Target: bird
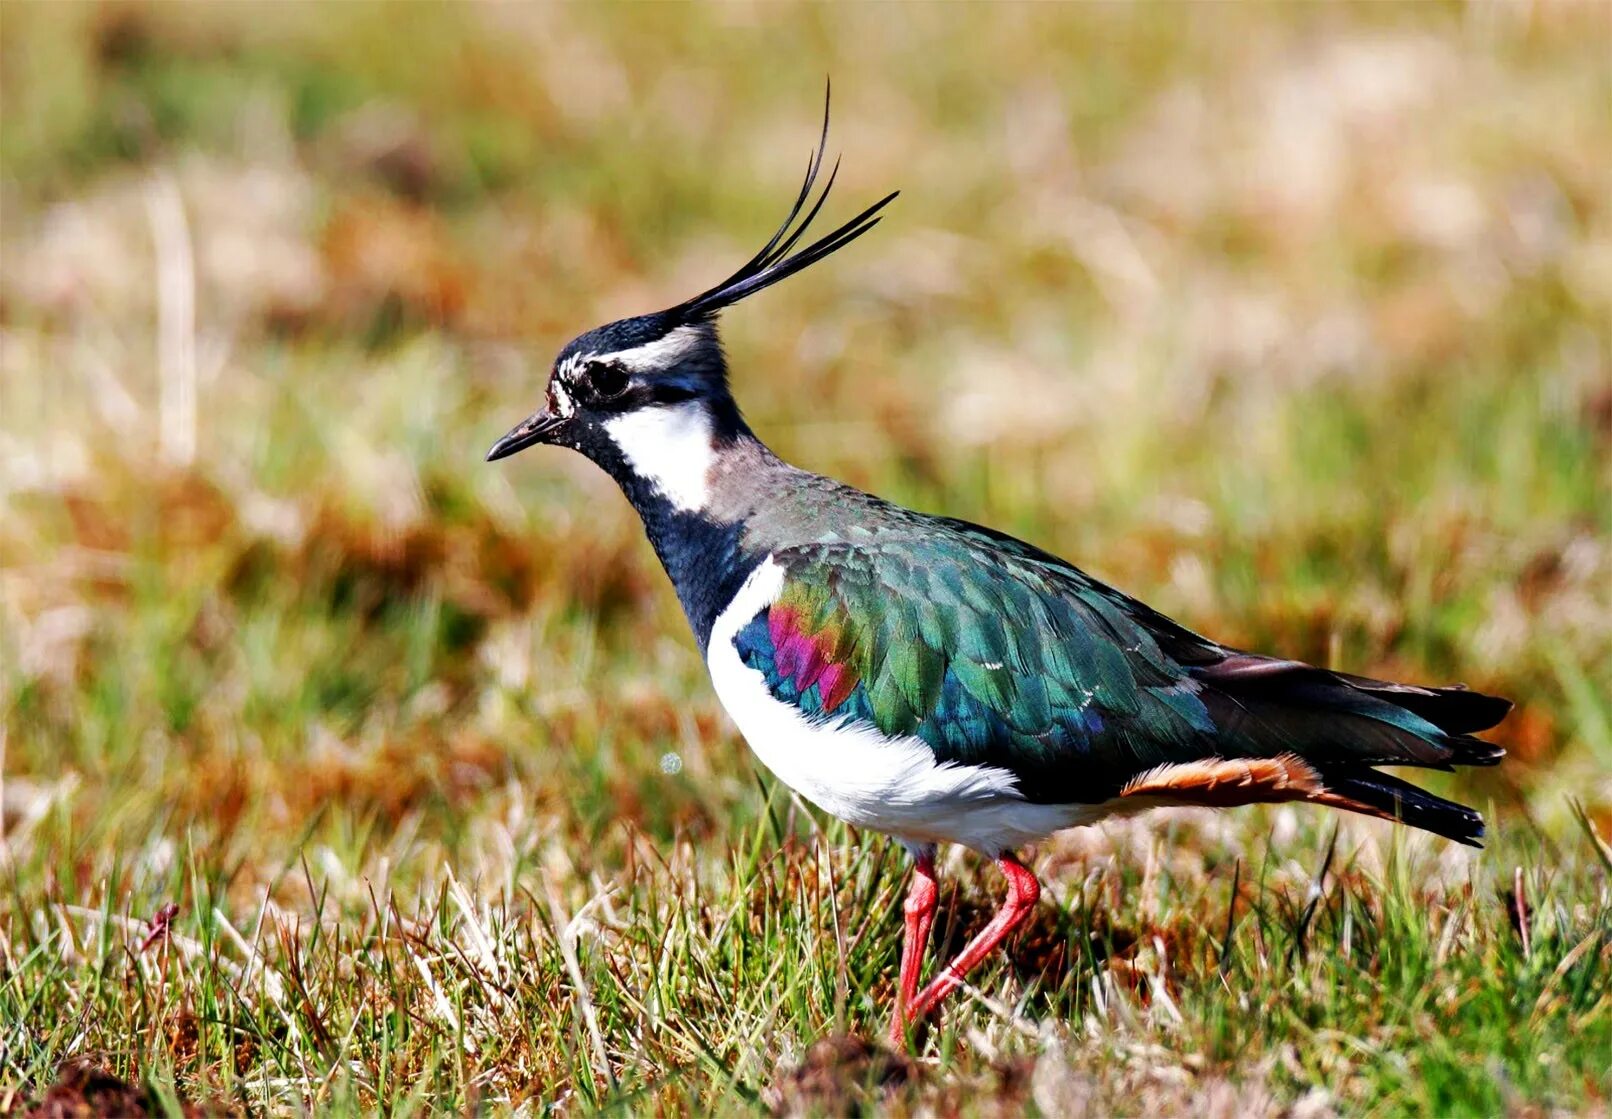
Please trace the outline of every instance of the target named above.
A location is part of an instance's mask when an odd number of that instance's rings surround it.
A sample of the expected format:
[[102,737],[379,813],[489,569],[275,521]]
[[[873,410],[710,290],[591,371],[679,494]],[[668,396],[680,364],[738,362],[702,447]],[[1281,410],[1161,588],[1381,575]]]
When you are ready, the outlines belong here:
[[[1158,807],[1307,802],[1397,822],[1478,847],[1483,817],[1378,768],[1495,766],[1505,751],[1475,736],[1504,719],[1512,703],[1459,685],[1431,687],[1385,681],[1229,647],[1198,634],[1037,546],[964,520],[911,510],[782,460],[749,427],[733,395],[717,320],[731,307],[830,256],[873,229],[899,192],[890,193],[830,232],[801,247],[837,178],[839,160],[822,180],[830,126],[826,95],[821,135],[787,218],[760,249],[722,282],[668,309],[601,325],[566,343],[551,366],[541,406],[491,446],[488,462],[543,443],[580,452],[612,477],[635,510],[681,604],[721,704],[762,765],[808,802],[856,827],[892,835],[913,857],[889,1040],[897,1048],[1033,913],[1042,887],[1017,852],[1058,831]],[[1002,906],[954,958],[919,986],[940,894],[935,860],[941,844],[959,844],[997,862],[1008,886]]]

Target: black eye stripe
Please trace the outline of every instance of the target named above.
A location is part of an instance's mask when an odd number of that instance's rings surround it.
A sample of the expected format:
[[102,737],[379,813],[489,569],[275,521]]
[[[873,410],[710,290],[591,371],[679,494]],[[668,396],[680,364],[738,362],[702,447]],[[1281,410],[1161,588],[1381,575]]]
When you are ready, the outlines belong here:
[[659,404],[673,404],[683,402],[697,397],[701,394],[696,388],[678,383],[652,383],[648,391],[648,401]]

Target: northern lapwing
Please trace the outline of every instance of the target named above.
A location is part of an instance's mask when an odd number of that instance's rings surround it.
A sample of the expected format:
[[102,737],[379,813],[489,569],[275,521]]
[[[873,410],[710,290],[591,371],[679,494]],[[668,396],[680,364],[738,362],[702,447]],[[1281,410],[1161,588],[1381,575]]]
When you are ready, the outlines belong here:
[[[1237,650],[1206,639],[1034,545],[962,520],[915,512],[781,460],[752,432],[734,399],[716,325],[720,312],[833,253],[874,227],[894,192],[807,247],[796,249],[834,184],[833,171],[814,200],[829,132],[826,106],[822,135],[789,216],[760,251],[723,282],[669,309],[600,326],[567,343],[553,364],[543,405],[490,448],[491,461],[540,443],[572,448],[611,474],[635,509],[679,597],[722,704],[764,766],[807,800],[843,820],[896,837],[915,858],[891,1034],[895,1044],[1024,921],[1038,900],[1039,882],[1014,851],[1056,831],[1164,805],[1228,806],[1299,800],[1393,820],[1474,846],[1484,831],[1480,814],[1380,771],[1378,766],[1494,766],[1504,751],[1471,735],[1502,720],[1509,701],[1464,689],[1391,683]],[[940,843],[960,843],[996,860],[1008,880],[1006,904],[953,961],[919,990],[920,971],[938,901],[934,856]]]

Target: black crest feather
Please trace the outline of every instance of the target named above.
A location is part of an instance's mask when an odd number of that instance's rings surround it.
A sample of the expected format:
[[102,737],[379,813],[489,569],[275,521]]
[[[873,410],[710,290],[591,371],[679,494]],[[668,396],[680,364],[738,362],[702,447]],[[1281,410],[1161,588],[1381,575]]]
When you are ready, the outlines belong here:
[[823,125],[819,145],[809,161],[803,184],[788,216],[766,244],[737,271],[717,285],[670,310],[668,314],[684,321],[703,319],[810,266],[870,230],[880,219],[879,212],[900,193],[895,190],[827,235],[790,255],[821,209],[835,181],[839,167],[838,159],[803,220],[797,221],[810,199],[824,164],[828,136],[830,91],[826,89]]

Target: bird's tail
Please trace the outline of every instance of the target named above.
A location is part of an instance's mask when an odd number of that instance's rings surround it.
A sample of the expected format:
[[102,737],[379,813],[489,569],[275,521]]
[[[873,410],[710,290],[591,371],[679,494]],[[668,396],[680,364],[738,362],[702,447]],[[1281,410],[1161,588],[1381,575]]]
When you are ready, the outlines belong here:
[[1493,766],[1504,756],[1504,749],[1471,735],[1500,723],[1512,706],[1509,701],[1459,687],[1426,688],[1337,673],[1296,662],[1239,654],[1195,670],[1224,742],[1235,744],[1242,758],[1290,758],[1303,764],[1303,780],[1290,781],[1266,799],[1305,800],[1400,822],[1476,847],[1485,829],[1479,813],[1377,770],[1376,766],[1408,766],[1445,770],[1468,766]]

